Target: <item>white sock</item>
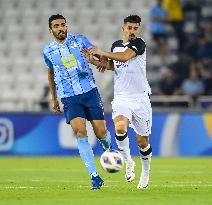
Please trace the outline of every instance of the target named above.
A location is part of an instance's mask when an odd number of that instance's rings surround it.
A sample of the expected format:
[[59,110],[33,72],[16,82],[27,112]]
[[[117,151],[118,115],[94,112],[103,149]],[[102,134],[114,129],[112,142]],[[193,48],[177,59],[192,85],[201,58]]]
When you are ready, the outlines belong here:
[[121,134],[117,134],[116,132],[116,142],[119,149],[119,151],[120,151],[124,158],[125,162],[132,161],[131,154],[130,155],[129,140],[129,136],[128,138],[127,133]]
[[150,165],[152,154],[152,149],[149,143],[147,146],[148,147],[142,148],[144,149],[140,148],[141,159],[142,163],[142,173],[149,173],[150,169]]

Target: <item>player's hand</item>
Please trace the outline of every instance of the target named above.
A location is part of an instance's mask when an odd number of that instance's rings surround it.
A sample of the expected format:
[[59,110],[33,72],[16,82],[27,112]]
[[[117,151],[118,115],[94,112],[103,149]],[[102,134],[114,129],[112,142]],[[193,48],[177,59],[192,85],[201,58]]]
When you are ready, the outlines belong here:
[[56,99],[52,101],[53,103],[52,111],[56,114],[59,115],[62,113],[60,109],[59,101]]
[[98,55],[103,56],[103,51],[100,49],[94,46],[94,47],[91,48],[90,51],[92,54],[93,55]]
[[93,59],[93,57],[91,53],[88,49],[82,48],[82,51],[86,59],[89,63],[92,63]]
[[103,71],[104,73],[107,68],[107,63],[108,63],[107,59],[102,58],[101,61],[100,61],[98,66],[97,67],[98,71],[103,73]]

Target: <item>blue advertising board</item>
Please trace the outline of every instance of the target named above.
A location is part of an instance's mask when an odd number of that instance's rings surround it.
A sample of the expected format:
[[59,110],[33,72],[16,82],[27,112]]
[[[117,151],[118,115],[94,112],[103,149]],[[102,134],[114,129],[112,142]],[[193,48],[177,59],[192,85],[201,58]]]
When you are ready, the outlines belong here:
[[[27,155],[31,156],[40,155],[78,155],[78,151],[75,136],[70,126],[66,124],[65,120],[63,116],[57,116],[53,114],[22,114],[0,114],[0,155]],[[171,113],[153,113],[153,122],[152,133],[150,137],[150,142],[153,148],[153,156],[187,156],[212,155],[212,114],[208,113],[204,114],[200,113],[185,113],[181,114]],[[88,121],[87,126],[89,141],[93,148],[95,155],[99,155],[103,152],[93,131],[90,123]],[[135,156],[139,155],[139,151],[137,145],[134,131],[130,128],[128,131],[128,135],[130,139],[131,154]],[[106,114],[107,127],[112,136],[112,144],[113,148],[117,148],[114,137],[114,126],[111,118],[111,114]]]

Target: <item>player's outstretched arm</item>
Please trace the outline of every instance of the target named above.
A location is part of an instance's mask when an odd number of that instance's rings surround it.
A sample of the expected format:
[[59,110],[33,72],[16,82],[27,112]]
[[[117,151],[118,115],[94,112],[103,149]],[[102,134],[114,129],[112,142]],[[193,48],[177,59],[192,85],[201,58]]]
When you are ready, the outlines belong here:
[[116,60],[121,62],[125,62],[131,59],[132,57],[133,59],[136,55],[135,51],[129,48],[127,49],[123,52],[117,52],[115,53],[103,51],[96,47],[94,47],[90,50],[93,55],[98,54],[98,55],[106,57],[112,60]]
[[54,80],[54,74],[53,69],[48,69],[48,79],[50,91],[52,98],[52,109],[55,114],[59,114],[63,113],[61,112],[59,102],[57,98],[56,91],[56,86]]
[[94,56],[90,51],[90,50],[83,48],[82,51],[85,57],[88,62],[89,63],[90,63],[96,66],[100,73],[101,72],[105,72],[106,69],[110,70],[112,69],[108,69],[108,58],[97,55],[96,54],[94,58]]
[[88,49],[84,48],[82,48],[82,51],[88,63],[90,63],[96,66],[98,66],[100,62],[99,59],[96,58],[96,60],[94,57],[90,52]]

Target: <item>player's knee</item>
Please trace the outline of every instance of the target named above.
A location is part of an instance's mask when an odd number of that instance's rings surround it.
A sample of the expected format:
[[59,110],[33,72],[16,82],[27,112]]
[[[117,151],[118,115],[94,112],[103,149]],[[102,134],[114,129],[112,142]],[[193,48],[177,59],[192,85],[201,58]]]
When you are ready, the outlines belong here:
[[126,132],[126,126],[124,122],[120,121],[121,122],[117,122],[115,125],[115,129],[117,134],[125,134]]
[[87,136],[87,132],[86,129],[82,129],[78,128],[73,130],[75,131],[74,132],[75,134],[78,138]]

